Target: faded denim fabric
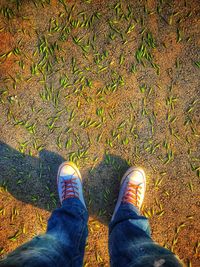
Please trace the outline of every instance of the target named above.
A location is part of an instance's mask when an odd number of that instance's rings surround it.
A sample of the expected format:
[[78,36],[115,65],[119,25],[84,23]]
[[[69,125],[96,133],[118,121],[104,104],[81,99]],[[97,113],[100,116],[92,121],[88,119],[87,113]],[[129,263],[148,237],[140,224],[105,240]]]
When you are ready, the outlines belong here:
[[121,204],[115,216],[113,221],[109,224],[109,245],[110,261],[111,267],[122,267],[126,266],[131,267],[179,267],[183,266],[175,255],[170,251],[160,246],[153,241],[150,236],[150,229],[148,219],[140,215],[138,210],[131,204]]
[[[52,214],[48,222],[47,233],[36,237],[29,242],[18,248],[7,256],[8,257],[0,262],[0,267],[81,267],[83,263],[85,244],[88,232],[87,227],[88,215],[87,211],[79,199],[71,198],[64,201],[62,207],[55,210]],[[173,253],[155,243],[151,238],[148,220],[144,217],[139,215],[138,211],[132,204],[121,204],[115,216],[114,220],[110,223],[109,230],[109,243],[110,261],[112,267],[180,267],[182,265]]]
[[88,233],[87,225],[88,217],[88,212],[79,199],[71,198],[64,201],[61,208],[56,209],[52,214],[49,220],[46,234],[38,236],[23,245],[8,255],[6,259],[0,262],[0,267],[23,267],[63,267],[67,266],[80,267],[83,263],[85,244]]

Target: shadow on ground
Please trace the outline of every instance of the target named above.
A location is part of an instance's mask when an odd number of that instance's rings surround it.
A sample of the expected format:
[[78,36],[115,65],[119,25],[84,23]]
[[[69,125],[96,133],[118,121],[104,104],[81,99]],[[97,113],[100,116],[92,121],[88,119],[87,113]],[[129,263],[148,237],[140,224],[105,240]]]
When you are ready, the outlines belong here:
[[[24,202],[46,210],[51,211],[59,205],[56,182],[56,178],[58,167],[65,159],[58,154],[47,150],[42,150],[39,155],[39,158],[21,153],[3,142],[0,142],[0,185],[4,187],[11,194],[17,199]],[[84,187],[86,202],[88,207],[89,213],[103,223],[106,224],[108,223],[113,211],[119,188],[120,181],[123,174],[128,167],[128,165],[126,161],[117,156],[106,154],[101,163],[91,170],[87,170],[82,173],[84,183]]]

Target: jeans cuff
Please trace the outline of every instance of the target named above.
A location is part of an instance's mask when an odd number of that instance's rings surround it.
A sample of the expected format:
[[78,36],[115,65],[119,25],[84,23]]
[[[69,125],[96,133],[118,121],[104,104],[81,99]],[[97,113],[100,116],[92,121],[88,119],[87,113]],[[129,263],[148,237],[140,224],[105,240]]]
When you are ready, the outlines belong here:
[[67,198],[69,199],[65,199],[62,203],[61,207],[66,208],[73,207],[79,209],[79,210],[87,212],[87,210],[85,206],[83,204],[79,198]]

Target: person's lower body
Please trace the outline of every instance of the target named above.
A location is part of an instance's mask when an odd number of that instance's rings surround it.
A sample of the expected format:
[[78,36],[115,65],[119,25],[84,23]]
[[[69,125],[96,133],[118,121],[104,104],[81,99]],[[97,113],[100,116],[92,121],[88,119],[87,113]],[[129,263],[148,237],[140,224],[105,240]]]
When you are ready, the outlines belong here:
[[125,266],[134,267],[178,267],[183,266],[172,252],[158,245],[151,239],[149,223],[146,217],[141,216],[139,211],[142,205],[144,199],[146,187],[146,177],[144,172],[142,169],[135,167],[130,167],[122,178],[119,195],[109,227],[109,250],[111,267],[121,267]]
[[[63,163],[59,169],[58,174],[58,192],[62,206],[54,211],[48,222],[47,232],[43,235],[35,237],[34,239],[18,248],[13,252],[8,255],[6,259],[0,262],[0,267],[51,267],[55,266],[60,267],[66,267],[70,266],[77,267],[81,267],[83,263],[84,251],[87,234],[87,225],[88,215],[82,192],[82,179],[78,170],[74,164],[68,163]],[[144,198],[145,186],[145,178],[143,172],[133,168],[128,170],[122,179],[122,183],[117,203],[109,228],[109,249],[111,266],[122,267],[120,266],[143,267],[171,267],[182,266],[174,254],[166,249],[153,242],[150,236],[149,224],[146,218],[139,215],[139,211],[136,206],[140,207]]]
[[87,227],[88,214],[86,209],[79,199],[75,198],[70,198],[63,201],[61,208],[54,210],[48,222],[47,230],[46,234],[37,236],[8,255],[0,264],[1,267],[23,267],[62,267],[69,266],[78,267],[82,266],[84,254],[85,244],[88,232]]
[[178,267],[182,266],[182,265],[176,256],[170,251],[162,247],[153,241],[150,236],[150,230],[149,223],[147,218],[140,215],[138,210],[131,204],[124,203],[126,204],[121,204],[119,208],[109,226],[109,245],[110,261],[111,267],[125,267],[123,266],[132,267]]

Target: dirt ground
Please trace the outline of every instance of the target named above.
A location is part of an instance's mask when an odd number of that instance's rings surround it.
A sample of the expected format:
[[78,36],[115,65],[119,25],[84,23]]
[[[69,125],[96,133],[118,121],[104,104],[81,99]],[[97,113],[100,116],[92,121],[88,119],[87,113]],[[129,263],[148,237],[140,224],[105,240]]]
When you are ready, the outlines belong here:
[[153,240],[173,251],[188,266],[200,267],[200,255],[199,208],[200,200],[199,127],[200,49],[200,2],[195,0],[165,1],[167,0],[107,1],[84,0],[80,1],[54,0],[0,0],[0,184],[0,253],[2,257],[32,237],[45,231],[48,218],[55,207],[59,205],[56,186],[56,175],[59,164],[65,160],[72,160],[79,166],[84,180],[84,192],[90,216],[89,223],[89,236],[86,247],[84,266],[109,266],[108,245],[108,224],[112,214],[117,196],[121,176],[128,166],[135,165],[143,167],[146,173],[148,185],[142,212],[150,221]]

